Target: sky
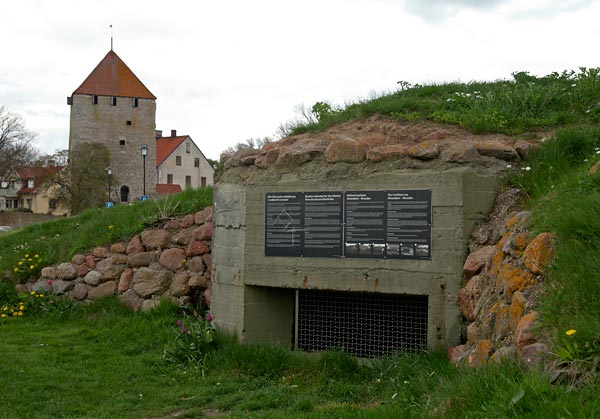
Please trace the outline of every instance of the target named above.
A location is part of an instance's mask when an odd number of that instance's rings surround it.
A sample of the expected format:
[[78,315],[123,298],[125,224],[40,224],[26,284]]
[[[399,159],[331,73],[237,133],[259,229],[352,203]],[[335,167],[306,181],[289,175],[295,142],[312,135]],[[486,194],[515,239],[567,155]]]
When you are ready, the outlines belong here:
[[201,0],[21,0],[3,2],[0,17],[0,36],[3,51],[0,57],[0,105],[23,118],[27,128],[37,134],[35,145],[44,154],[68,147],[70,109],[66,100],[110,50],[111,24],[114,50],[157,98],[156,127],[166,133],[175,128],[179,135],[189,134],[208,158],[218,159],[222,151],[250,138],[277,137],[279,125],[299,118],[298,107],[310,107],[319,100],[338,106],[398,89],[397,81],[422,84],[510,79],[513,72],[525,71],[538,76],[586,67],[599,67],[597,22],[600,17],[600,0],[223,0],[210,2]]

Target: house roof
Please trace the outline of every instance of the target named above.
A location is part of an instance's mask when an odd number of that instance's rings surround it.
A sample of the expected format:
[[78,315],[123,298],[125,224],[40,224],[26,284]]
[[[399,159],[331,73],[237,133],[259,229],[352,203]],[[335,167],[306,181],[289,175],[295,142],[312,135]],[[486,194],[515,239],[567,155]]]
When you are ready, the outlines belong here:
[[181,192],[182,190],[181,186],[178,184],[156,184],[156,192],[159,194],[168,194]]
[[137,77],[112,49],[107,54],[85,80],[72,94],[85,94],[106,96],[127,97],[150,99],[157,99]]
[[156,163],[157,167],[161,165],[167,158],[188,136],[184,135],[185,136],[165,137],[160,137],[156,139]]
[[[18,194],[31,193],[35,193],[46,179],[52,175],[61,171],[65,167],[61,166],[44,167],[36,166],[23,166],[15,168],[15,171],[25,186],[18,190]],[[31,188],[27,187],[27,180],[34,179],[34,187]]]

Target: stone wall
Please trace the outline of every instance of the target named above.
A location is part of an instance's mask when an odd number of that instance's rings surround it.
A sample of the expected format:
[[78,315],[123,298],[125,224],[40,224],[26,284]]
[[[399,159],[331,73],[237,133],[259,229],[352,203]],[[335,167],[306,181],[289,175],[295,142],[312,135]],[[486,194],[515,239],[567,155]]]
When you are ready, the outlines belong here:
[[514,211],[497,221],[495,226],[483,226],[475,232],[472,244],[474,249],[467,258],[463,268],[463,273],[466,284],[459,292],[457,300],[465,322],[466,330],[463,344],[450,348],[448,352],[450,359],[456,363],[464,363],[471,366],[479,366],[491,360],[517,356],[524,365],[532,365],[541,362],[549,350],[542,338],[536,335],[535,330],[538,319],[536,308],[538,297],[543,292],[545,267],[551,262],[554,251],[554,239],[549,233],[533,235],[527,230],[527,219],[530,214],[526,211]]
[[192,304],[210,303],[211,276],[213,269],[211,253],[213,207],[207,207],[202,211],[169,221],[160,228],[146,230],[132,238],[127,242],[117,242],[107,246],[96,247],[88,252],[74,255],[70,261],[42,269],[41,276],[37,281],[20,285],[21,291],[52,292],[70,297],[79,301],[92,301],[107,295],[117,294],[122,302],[135,310],[149,310],[158,304],[161,298],[166,297],[181,305]]

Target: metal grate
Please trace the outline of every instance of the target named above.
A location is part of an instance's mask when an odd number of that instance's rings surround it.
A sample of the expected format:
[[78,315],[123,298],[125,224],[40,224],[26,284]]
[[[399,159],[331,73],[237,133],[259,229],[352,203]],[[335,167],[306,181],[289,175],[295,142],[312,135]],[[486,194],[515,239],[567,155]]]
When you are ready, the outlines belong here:
[[330,349],[340,349],[359,357],[375,357],[402,351],[415,351],[427,348],[428,296],[422,296],[344,292],[299,290],[297,300],[296,343],[298,348],[309,351],[320,351]]

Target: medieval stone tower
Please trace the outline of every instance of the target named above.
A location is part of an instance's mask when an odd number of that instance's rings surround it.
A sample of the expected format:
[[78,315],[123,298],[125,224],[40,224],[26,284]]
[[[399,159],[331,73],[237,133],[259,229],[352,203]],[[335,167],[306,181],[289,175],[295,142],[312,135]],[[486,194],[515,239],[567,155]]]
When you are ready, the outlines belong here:
[[[143,194],[145,188],[146,195],[154,195],[156,187],[156,155],[155,128],[156,98],[144,85],[112,49],[111,49],[85,80],[73,93],[67,102],[71,106],[70,121],[69,150],[71,154],[76,145],[87,142],[96,142],[104,144],[110,151],[112,172],[114,179],[118,179],[119,183],[113,185],[111,200],[122,203],[134,201]],[[142,145],[148,146],[145,161],[141,151]],[[84,158],[93,158],[93,156],[84,156]]]

